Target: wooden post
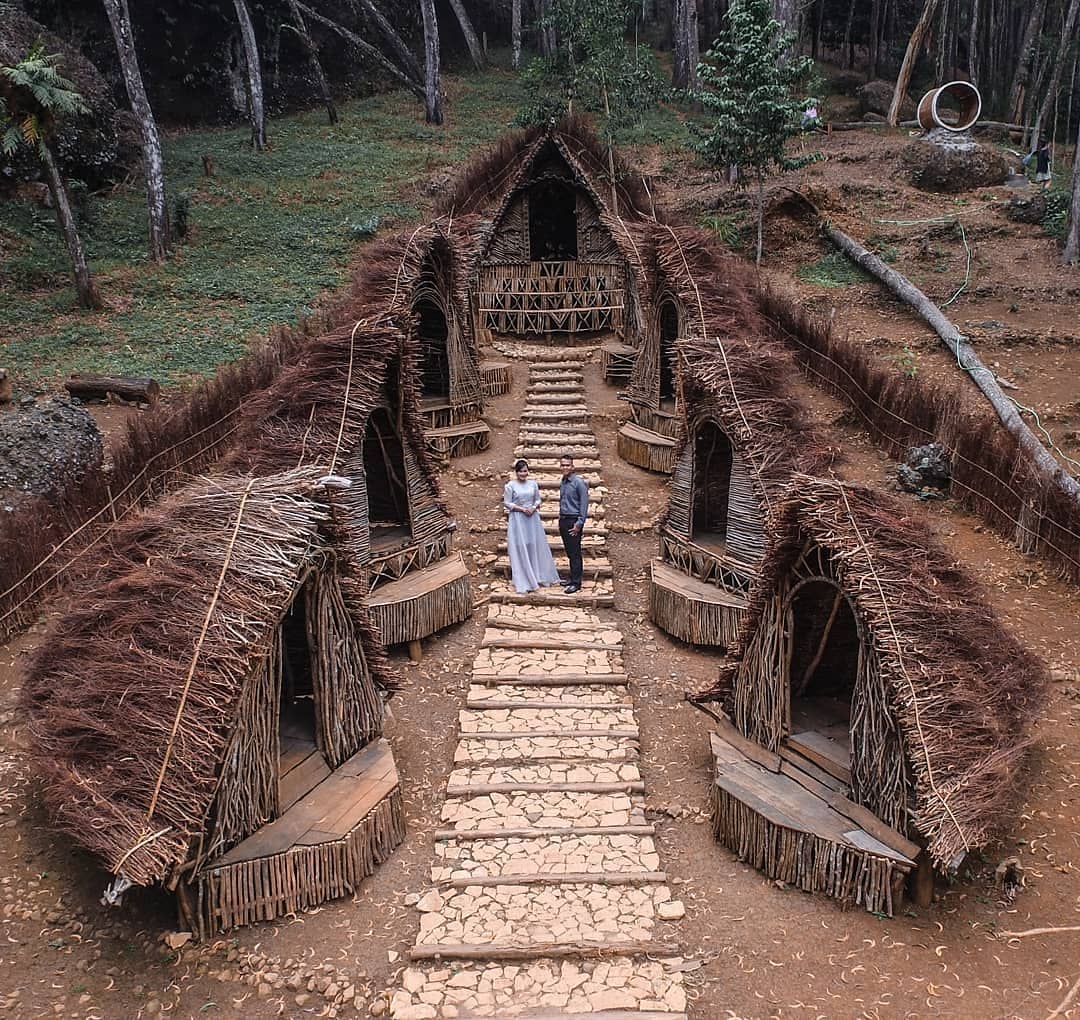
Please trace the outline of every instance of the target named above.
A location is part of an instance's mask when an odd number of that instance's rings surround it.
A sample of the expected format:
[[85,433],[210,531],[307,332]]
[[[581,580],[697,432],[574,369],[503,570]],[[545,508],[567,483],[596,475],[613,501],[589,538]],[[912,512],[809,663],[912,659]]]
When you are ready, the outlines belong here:
[[411,661],[417,663],[421,662],[423,657],[422,644],[419,639],[408,641],[408,653]]
[[922,850],[916,860],[916,868],[912,873],[909,882],[909,891],[912,899],[916,906],[927,908],[932,905],[934,886],[934,871],[932,861],[927,851]]

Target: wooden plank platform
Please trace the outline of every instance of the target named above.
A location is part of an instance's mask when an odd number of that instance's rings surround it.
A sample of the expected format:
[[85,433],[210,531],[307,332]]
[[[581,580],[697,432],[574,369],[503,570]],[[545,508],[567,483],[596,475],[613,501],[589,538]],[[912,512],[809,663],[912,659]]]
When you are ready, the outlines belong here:
[[[815,784],[805,782],[797,769],[783,770],[781,758],[762,748],[762,755],[748,756],[745,737],[734,738],[727,730],[709,735],[716,769],[713,794],[714,832],[723,843],[765,874],[812,892],[817,891],[891,915],[899,901],[903,878],[915,865],[917,846],[873,816],[866,808]],[[779,771],[767,766],[775,760]]]
[[476,421],[467,423],[426,429],[425,434],[425,443],[436,456],[445,460],[463,456],[469,456],[486,450],[490,444],[491,429],[484,421]]
[[665,563],[652,562],[651,567],[649,601],[650,619],[669,634],[690,644],[715,647],[731,647],[737,639],[746,605],[745,597],[692,577]]
[[286,811],[208,866],[216,868],[283,853],[298,845],[311,845],[340,839],[347,835],[363,817],[399,785],[398,775],[389,744],[384,738],[368,745],[332,772]]
[[637,349],[625,344],[614,342],[604,343],[600,348],[601,362],[601,370],[604,380],[609,383],[628,382],[632,375],[638,353]]
[[381,585],[369,593],[366,602],[384,643],[390,645],[419,640],[448,626],[468,619],[472,612],[472,597],[469,571],[460,554],[455,553],[426,568],[410,571],[400,578]]
[[676,440],[641,427],[633,422],[626,422],[619,429],[617,437],[617,449],[620,457],[631,464],[654,472],[669,474],[674,472],[677,445]]

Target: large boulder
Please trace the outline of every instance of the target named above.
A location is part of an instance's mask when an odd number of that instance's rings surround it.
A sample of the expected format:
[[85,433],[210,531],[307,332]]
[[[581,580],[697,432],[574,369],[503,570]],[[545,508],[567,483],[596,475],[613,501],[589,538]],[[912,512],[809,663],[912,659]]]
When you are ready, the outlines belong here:
[[[94,65],[69,44],[21,11],[12,7],[5,7],[0,22],[0,65],[8,66],[20,63],[36,45],[41,45],[47,54],[59,56],[58,69],[63,76],[71,81],[90,112],[69,118],[58,133],[53,146],[65,174],[95,188],[126,173],[125,158],[131,158],[120,146],[117,111],[110,85]],[[25,147],[11,159],[0,156],[0,179],[28,179],[37,176],[36,161]]]
[[900,166],[912,185],[924,191],[954,193],[1002,184],[1009,175],[1009,166],[1003,154],[995,148],[976,143],[965,133],[955,133],[936,129],[923,137],[912,142],[901,153]]
[[904,462],[898,465],[898,481],[901,488],[925,500],[942,499],[947,498],[951,488],[952,476],[952,465],[947,451],[941,444],[933,442],[927,445],[910,448],[907,452]]
[[[870,113],[882,116],[887,116],[892,100],[896,84],[881,80],[874,80],[864,84],[855,91],[860,102],[864,113]],[[910,96],[905,95],[900,107],[900,119],[905,120],[913,119],[916,114],[916,106]]]
[[52,501],[87,472],[99,468],[104,457],[101,436],[93,419],[84,407],[61,397],[53,398],[26,406],[17,405],[0,413],[0,510],[11,510],[28,498],[39,496]]

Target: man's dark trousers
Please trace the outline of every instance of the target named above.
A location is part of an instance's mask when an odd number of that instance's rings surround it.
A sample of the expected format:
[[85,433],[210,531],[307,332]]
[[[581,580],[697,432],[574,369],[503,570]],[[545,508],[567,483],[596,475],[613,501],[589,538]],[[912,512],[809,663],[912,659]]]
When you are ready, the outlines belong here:
[[583,578],[582,539],[582,531],[573,534],[572,530],[578,522],[575,515],[560,515],[559,522],[560,535],[569,560],[569,585],[580,586]]

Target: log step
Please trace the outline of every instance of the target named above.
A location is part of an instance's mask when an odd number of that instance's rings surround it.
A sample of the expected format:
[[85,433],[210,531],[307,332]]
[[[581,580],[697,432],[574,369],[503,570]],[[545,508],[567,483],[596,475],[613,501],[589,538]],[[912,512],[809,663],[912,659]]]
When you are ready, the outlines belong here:
[[540,606],[563,605],[597,608],[615,608],[614,596],[610,593],[590,593],[583,588],[580,592],[571,595],[537,592],[522,594],[511,590],[492,593],[490,601],[516,605],[536,605]]
[[551,686],[599,685],[626,686],[629,678],[626,673],[557,675],[547,674],[530,674],[526,673],[489,676],[473,673],[472,683],[490,686],[512,685],[523,686],[536,686],[540,687]]
[[470,830],[440,829],[435,830],[434,838],[436,842],[459,841],[469,841],[489,839],[547,839],[560,836],[595,836],[606,837],[620,835],[655,836],[656,830],[652,823],[626,825],[578,827],[574,829],[531,826],[512,828],[479,828]]
[[467,786],[447,786],[446,797],[468,798],[489,795],[493,793],[506,794],[516,793],[531,794],[550,792],[577,793],[645,793],[645,787],[643,781],[629,781],[620,783],[494,783]]
[[[613,577],[613,568],[609,562],[583,556],[584,575],[591,579],[608,579]],[[511,575],[511,565],[508,556],[502,556],[496,561],[495,570],[500,572],[508,579]],[[567,557],[555,557],[556,567],[564,577],[569,573],[569,561]],[[602,551],[598,555],[605,555]]]
[[451,888],[467,888],[471,886],[528,886],[593,884],[612,886],[627,885],[666,884],[668,880],[667,872],[627,871],[623,872],[538,872],[507,875],[485,876],[474,876],[444,880],[441,884]]
[[[679,955],[680,947],[670,944],[651,941],[612,941],[606,942],[539,943],[532,945],[522,945],[491,943],[471,944],[445,944],[437,943],[412,947],[407,952],[410,959],[415,961],[436,959],[523,960],[576,957],[587,958],[627,956],[670,957]],[[671,1020],[679,1014],[661,1014],[667,1020]],[[588,1017],[595,1020],[603,1014],[589,1013]],[[565,1014],[548,1014],[553,1017],[565,1016]],[[534,1015],[527,1020],[537,1020]],[[636,1017],[642,1014],[629,1014]],[[609,1015],[608,1020],[615,1020]]]

